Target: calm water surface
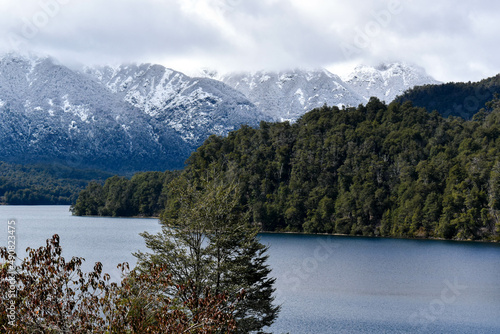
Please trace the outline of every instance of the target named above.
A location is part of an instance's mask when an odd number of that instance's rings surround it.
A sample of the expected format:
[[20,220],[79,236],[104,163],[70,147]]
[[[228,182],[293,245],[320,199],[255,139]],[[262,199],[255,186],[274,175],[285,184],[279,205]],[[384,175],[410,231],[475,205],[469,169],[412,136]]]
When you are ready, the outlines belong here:
[[[422,241],[273,234],[261,234],[261,241],[269,247],[269,263],[277,280],[277,300],[283,307],[279,319],[270,330],[275,333],[500,333],[500,245],[433,241]],[[17,218],[17,237],[18,251],[22,256],[25,248],[42,246],[55,233],[60,234],[64,257],[78,256],[86,258],[85,269],[89,270],[97,260],[103,262],[105,270],[117,281],[121,276],[115,265],[125,261],[135,265],[135,259],[130,253],[140,250],[146,251],[144,240],[137,234],[144,231],[154,233],[161,230],[156,219],[123,219],[71,217],[67,206],[24,207],[4,206],[0,208],[0,245],[5,245],[7,238],[7,219]]]

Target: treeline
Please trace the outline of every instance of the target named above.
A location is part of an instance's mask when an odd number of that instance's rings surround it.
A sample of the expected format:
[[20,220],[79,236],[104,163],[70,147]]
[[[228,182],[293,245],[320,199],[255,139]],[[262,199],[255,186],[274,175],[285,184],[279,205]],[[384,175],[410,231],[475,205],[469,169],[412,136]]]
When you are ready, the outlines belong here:
[[[190,157],[188,165],[179,177],[196,183],[212,171],[217,171],[227,178],[238,181],[241,191],[240,204],[247,208],[253,221],[267,231],[295,231],[315,233],[334,233],[370,236],[415,237],[439,237],[451,239],[498,239],[500,224],[500,106],[498,101],[489,104],[489,109],[480,111],[470,122],[458,117],[444,118],[436,112],[428,113],[425,109],[413,107],[411,103],[393,103],[388,106],[373,97],[366,106],[344,109],[325,107],[308,112],[294,124],[262,122],[259,129],[244,127],[224,137],[212,136]],[[132,196],[128,196],[123,187],[115,187],[110,195],[111,185],[119,182],[115,177],[104,193],[107,198],[121,198],[99,207],[112,207],[118,203],[137,206]],[[171,208],[176,192],[170,193],[164,181],[162,190],[159,185],[150,204]],[[79,197],[79,204],[87,207],[98,197],[101,205],[104,195],[94,196],[91,185]],[[85,214],[85,211],[74,210],[75,214]],[[146,174],[140,174],[135,177],[144,178]],[[110,214],[103,211],[98,214]]]
[[79,193],[93,180],[99,182],[103,182],[113,174],[92,170],[81,170],[60,165],[20,165],[0,162],[0,202],[4,204],[17,205],[69,205],[75,203]]
[[432,85],[418,86],[406,91],[403,95],[396,98],[396,102],[403,103],[410,100],[414,106],[422,107],[426,108],[429,112],[435,110],[445,117],[452,116],[457,116],[466,119],[471,119],[487,102],[492,100],[496,93],[500,93],[500,75],[477,82],[459,83],[448,83],[437,85]]
[[81,216],[85,215],[104,216],[122,217],[141,216],[149,217],[158,216],[165,207],[168,194],[168,184],[176,177],[180,175],[180,171],[168,171],[164,172],[145,172],[136,174],[130,180],[125,177],[114,176],[106,180],[105,185],[95,182],[91,182],[86,189],[81,192],[75,204],[71,208],[73,214]]

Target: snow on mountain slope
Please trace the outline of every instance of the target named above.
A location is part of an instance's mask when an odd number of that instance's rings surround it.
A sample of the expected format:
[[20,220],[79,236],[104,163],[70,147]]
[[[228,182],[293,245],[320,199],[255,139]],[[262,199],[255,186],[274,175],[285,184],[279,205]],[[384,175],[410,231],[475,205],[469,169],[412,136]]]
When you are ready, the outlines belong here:
[[382,64],[376,67],[372,67],[363,65],[356,67],[352,73],[342,79],[356,92],[364,98],[364,102],[368,101],[370,97],[374,96],[388,103],[392,102],[398,95],[415,86],[430,84],[438,84],[440,83],[427,74],[422,68],[404,63],[392,63],[388,64]]
[[[151,163],[157,168],[174,160],[179,150],[187,152],[189,146],[178,139],[173,131],[155,132],[148,119],[135,109],[117,99],[113,93],[94,80],[57,64],[51,58],[29,58],[11,54],[0,59],[0,99],[5,102],[0,110],[0,159],[18,163],[56,162],[76,166],[120,170],[125,161],[129,164],[122,169],[142,169],[142,158],[151,158]],[[168,146],[162,145],[162,141],[172,143]]]
[[388,103],[397,95],[414,86],[436,82],[421,69],[401,63],[385,65],[375,68],[363,66],[358,68],[344,81],[339,77],[325,70],[298,70],[275,72],[235,73],[222,76],[215,71],[205,70],[200,77],[194,78],[162,66],[149,64],[96,67],[76,71],[59,64],[51,58],[8,54],[0,57],[0,160],[18,163],[57,162],[82,167],[90,167],[116,171],[157,170],[182,167],[185,159],[211,134],[224,135],[244,124],[255,126],[262,120],[295,120],[310,110],[323,105],[356,106],[374,95]]
[[56,162],[82,167],[100,168],[115,171],[159,170],[182,167],[185,160],[210,134],[222,135],[237,128],[242,124],[256,125],[264,117],[243,95],[220,82],[207,79],[192,79],[182,74],[157,65],[135,65],[89,70],[85,73],[71,70],[49,58],[28,57],[9,54],[0,58],[0,160],[21,163]]
[[217,78],[232,87],[240,91],[263,112],[277,120],[289,119],[295,120],[306,112],[326,104],[330,106],[355,106],[366,103],[370,97],[374,96],[388,103],[392,102],[396,96],[417,85],[434,84],[438,82],[426,74],[423,69],[403,63],[392,63],[375,68],[366,66],[359,66],[348,76],[343,80],[338,76],[325,70],[298,70],[279,72],[234,73],[222,76],[215,71],[204,70],[201,75]]
[[199,145],[211,134],[223,135],[238,128],[240,124],[256,125],[261,120],[269,118],[259,112],[251,102],[242,94],[218,81],[205,78],[193,78],[159,65],[143,64],[141,65],[124,65],[117,67],[87,68],[85,72],[112,91],[120,100],[141,111],[153,119],[157,123],[175,130],[181,137],[185,141],[192,145]]
[[234,73],[223,76],[221,80],[228,85],[240,91],[264,113],[278,120],[295,120],[308,111],[324,105],[351,106],[356,106],[364,100],[337,76],[325,70],[312,70],[312,71],[296,69],[291,71],[275,72],[260,71],[253,73]]

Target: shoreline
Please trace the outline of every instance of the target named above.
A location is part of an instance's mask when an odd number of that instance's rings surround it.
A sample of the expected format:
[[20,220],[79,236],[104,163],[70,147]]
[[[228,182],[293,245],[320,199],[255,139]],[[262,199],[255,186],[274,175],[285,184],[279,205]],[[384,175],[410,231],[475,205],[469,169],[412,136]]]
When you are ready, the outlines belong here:
[[[314,236],[316,235],[321,236],[333,236],[340,237],[359,238],[382,239],[412,240],[443,241],[447,241],[469,243],[477,243],[500,244],[500,240],[481,240],[461,239],[463,240],[455,239],[448,239],[432,237],[423,238],[421,237],[417,237],[413,238],[409,237],[385,236],[368,236],[356,235],[333,233],[335,234],[327,233],[311,233],[303,232],[281,231],[263,231],[265,230],[259,232],[259,234],[282,234]],[[160,217],[154,216],[119,216],[115,217],[109,216],[103,216],[87,215],[85,216],[75,216],[73,217],[92,218],[117,218],[140,219],[160,219]],[[38,206],[36,205],[4,205],[13,207],[20,206]],[[38,205],[41,206],[54,206],[52,205]],[[57,206],[70,206],[68,205],[54,205]]]
[[[359,238],[384,239],[411,240],[444,241],[460,242],[469,243],[478,243],[499,244],[500,240],[481,240],[461,239],[463,240],[455,239],[448,239],[432,237],[424,238],[399,237],[395,236],[365,236],[359,235],[341,234],[337,233],[333,234],[329,233],[312,233],[302,232],[280,231],[267,231],[263,230],[258,233],[261,234],[282,234],[314,236],[334,236],[338,237]],[[127,217],[96,216],[95,216],[78,216],[81,217],[110,218],[152,219],[160,219],[160,217],[135,216]]]
[[475,240],[465,239],[461,240],[455,239],[448,239],[432,237],[433,238],[414,238],[408,237],[386,236],[368,236],[356,235],[342,234],[334,233],[336,234],[324,233],[313,233],[301,232],[279,231],[263,231],[258,234],[288,234],[293,235],[316,236],[329,236],[351,238],[358,238],[381,239],[409,240],[416,241],[444,241],[451,242],[474,243],[500,244],[500,240]]

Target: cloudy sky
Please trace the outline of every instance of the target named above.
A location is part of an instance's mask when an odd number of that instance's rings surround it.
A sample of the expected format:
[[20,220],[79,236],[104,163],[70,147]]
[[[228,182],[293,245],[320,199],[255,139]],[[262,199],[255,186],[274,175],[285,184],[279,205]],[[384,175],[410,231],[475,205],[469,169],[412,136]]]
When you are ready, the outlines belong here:
[[155,62],[190,74],[200,68],[210,68],[222,71],[324,67],[341,74],[357,64],[376,65],[381,62],[404,61],[422,66],[437,79],[443,81],[474,81],[500,73],[500,2],[495,0],[456,1],[450,0],[197,0],[0,0],[0,53],[12,50],[53,55],[63,63],[80,64],[114,64],[124,62]]

